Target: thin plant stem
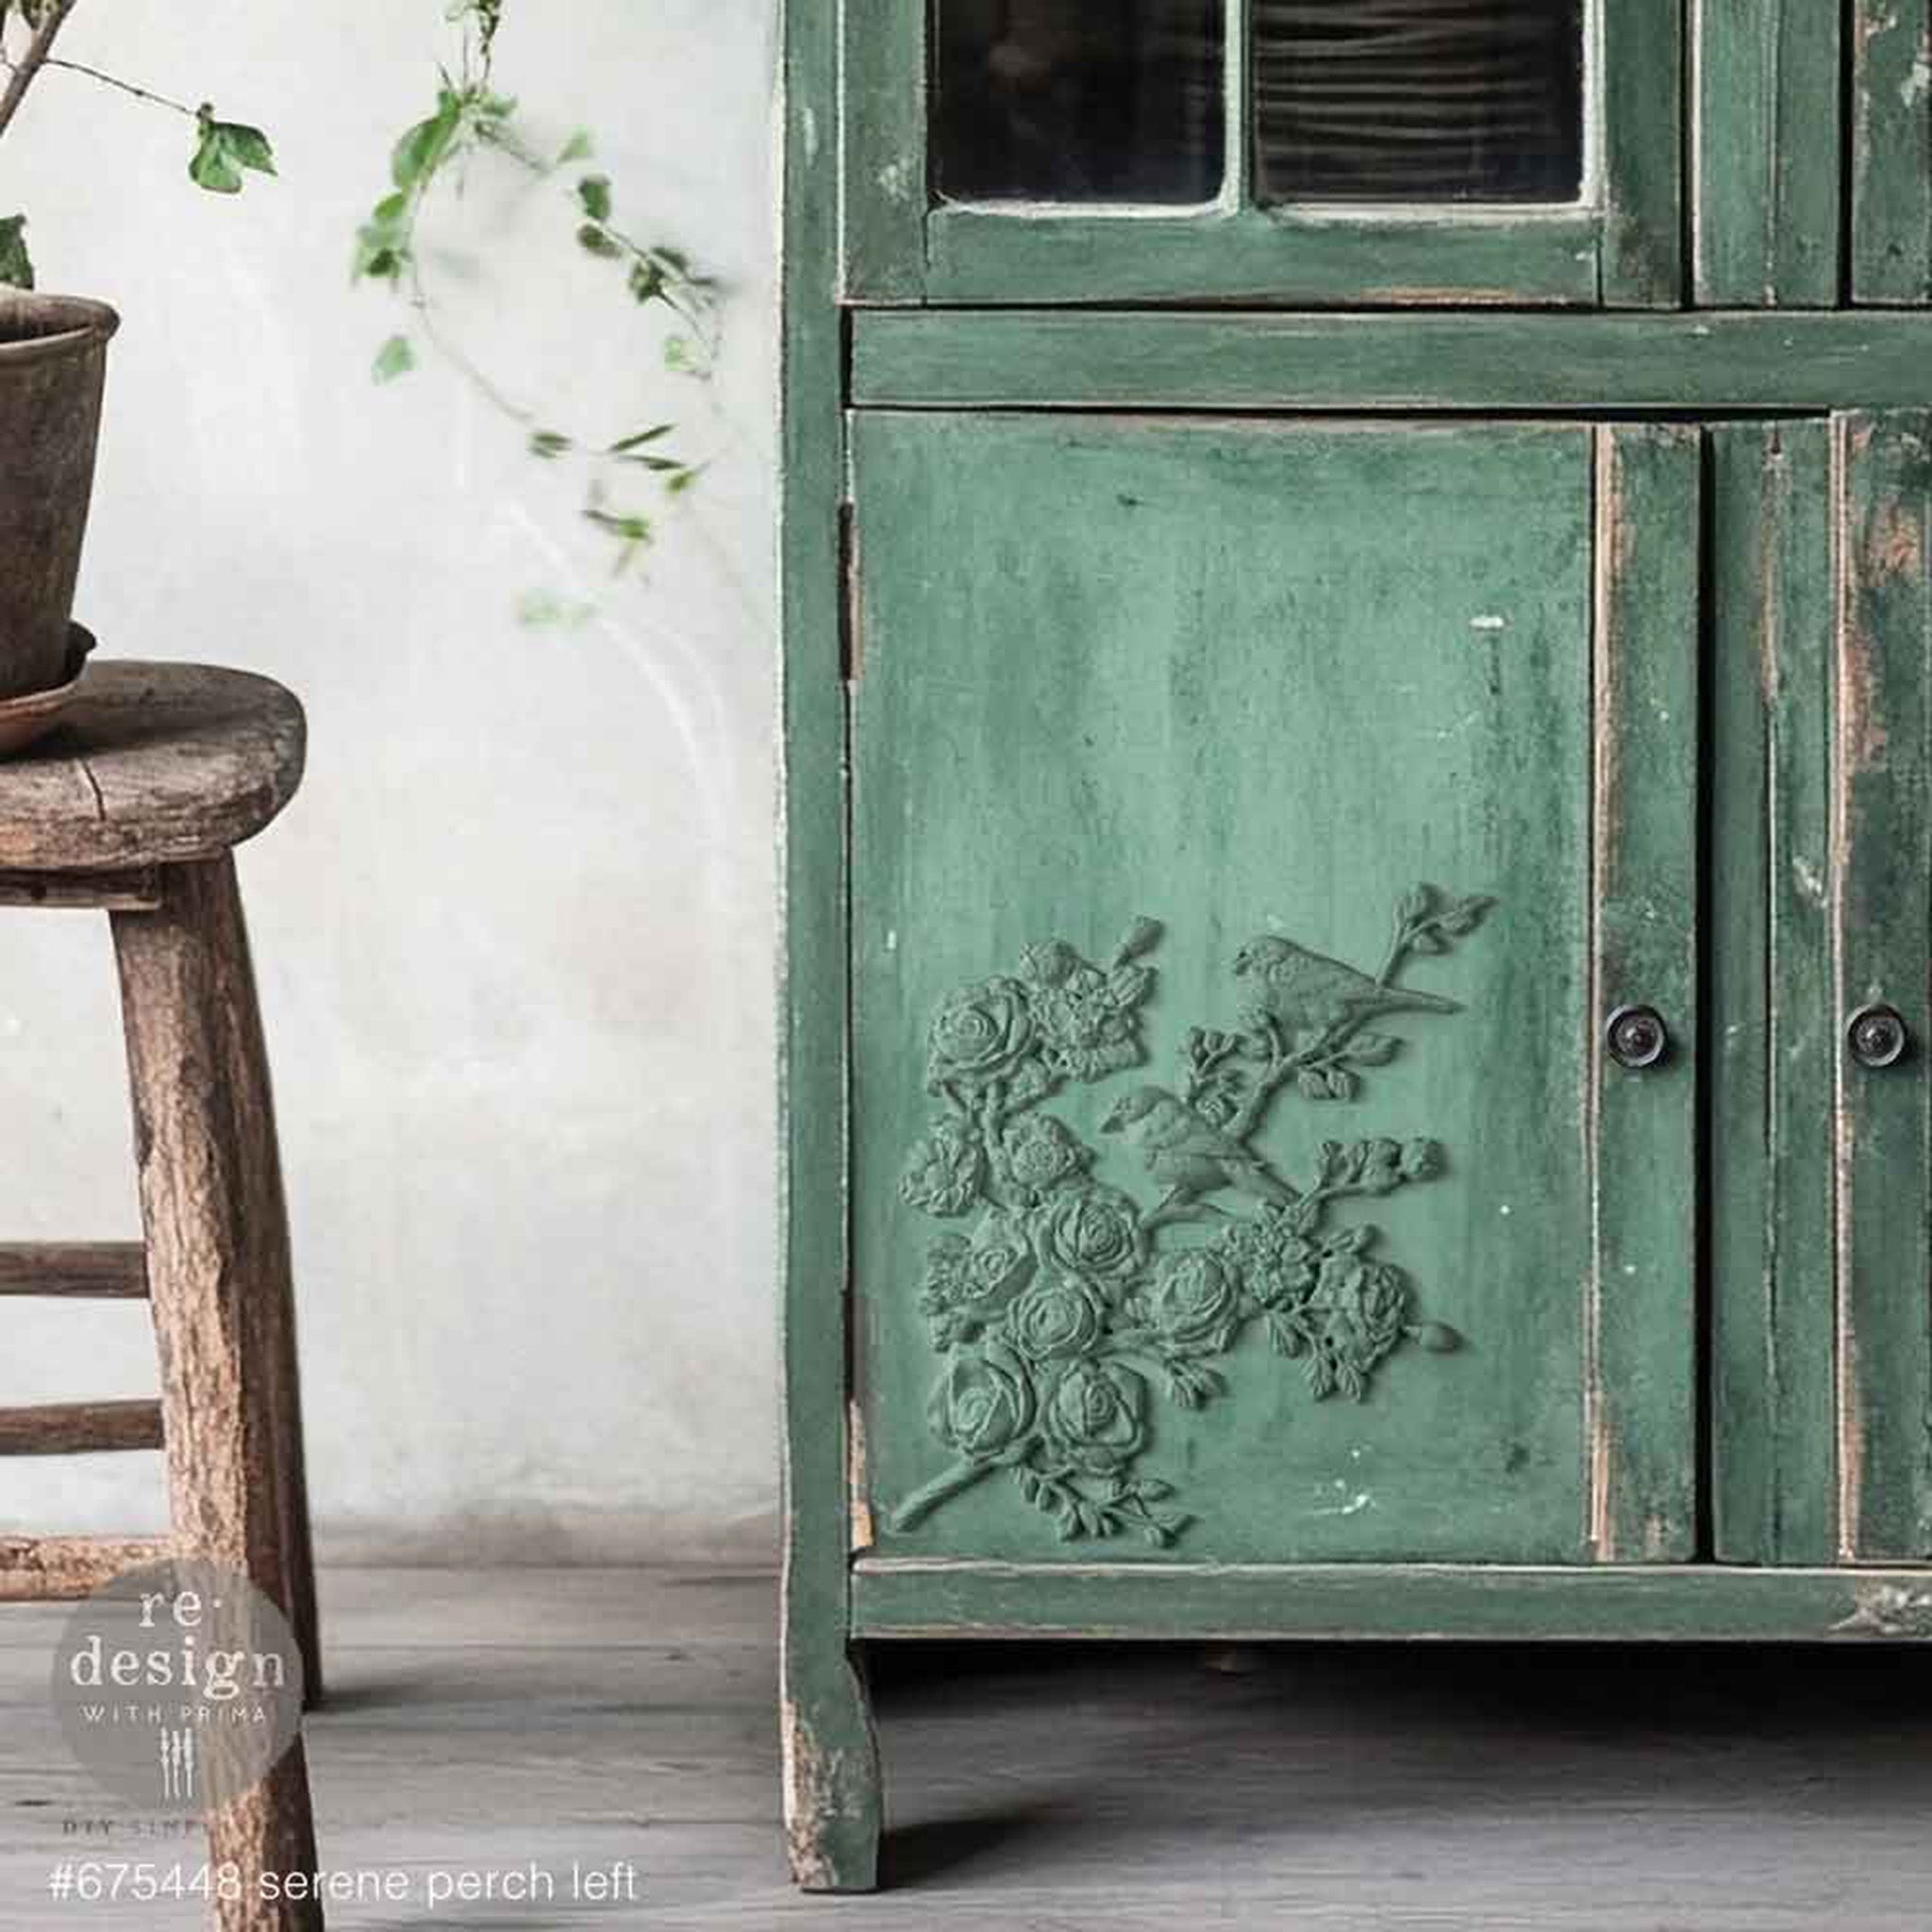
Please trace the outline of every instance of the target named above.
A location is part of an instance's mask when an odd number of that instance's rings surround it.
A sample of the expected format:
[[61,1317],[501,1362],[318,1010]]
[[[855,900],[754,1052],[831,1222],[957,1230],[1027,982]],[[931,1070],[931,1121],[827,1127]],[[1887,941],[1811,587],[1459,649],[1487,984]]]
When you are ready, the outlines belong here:
[[84,63],[61,58],[49,58],[43,64],[48,67],[82,75],[110,88],[125,92],[142,101],[161,106],[190,119],[197,119],[195,108]]

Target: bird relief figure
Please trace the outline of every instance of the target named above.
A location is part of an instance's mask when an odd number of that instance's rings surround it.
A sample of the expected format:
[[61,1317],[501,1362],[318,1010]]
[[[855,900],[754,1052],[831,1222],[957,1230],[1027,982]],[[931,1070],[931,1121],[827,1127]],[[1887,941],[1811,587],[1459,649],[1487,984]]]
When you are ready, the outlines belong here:
[[1367,1399],[1375,1369],[1405,1341],[1440,1354],[1461,1346],[1456,1329],[1419,1318],[1408,1274],[1380,1256],[1376,1227],[1330,1223],[1331,1204],[1433,1180],[1444,1170],[1444,1152],[1432,1139],[1324,1141],[1302,1183],[1279,1174],[1253,1143],[1274,1099],[1286,1089],[1310,1104],[1354,1099],[1365,1074],[1397,1058],[1405,1039],[1374,1028],[1403,1016],[1443,1019],[1462,1010],[1454,998],[1400,983],[1414,958],[1446,954],[1478,928],[1495,903],[1488,896],[1452,897],[1424,883],[1397,901],[1390,952],[1375,976],[1276,934],[1250,940],[1229,963],[1253,998],[1234,1030],[1188,1029],[1174,1087],[1138,1082],[1110,1105],[1099,1131],[1119,1138],[1158,1191],[1145,1203],[1093,1175],[1097,1155],[1045,1104],[1071,1083],[1097,1084],[1145,1063],[1142,1015],[1156,974],[1141,961],[1162,936],[1158,921],[1136,919],[1104,962],[1090,962],[1063,939],[1027,947],[1018,971],[956,990],[935,1013],[928,1035],[927,1088],[941,1108],[913,1149],[899,1188],[906,1204],[965,1227],[931,1243],[917,1300],[943,1365],[928,1402],[929,1425],[953,1459],[889,1513],[891,1528],[909,1531],[947,1499],[1001,1470],[1068,1540],[1133,1533],[1164,1547],[1192,1520],[1173,1505],[1174,1486],[1141,1467],[1151,1440],[1150,1386],[1190,1408],[1227,1392],[1214,1363],[1257,1324],[1277,1356],[1300,1362],[1313,1399]]

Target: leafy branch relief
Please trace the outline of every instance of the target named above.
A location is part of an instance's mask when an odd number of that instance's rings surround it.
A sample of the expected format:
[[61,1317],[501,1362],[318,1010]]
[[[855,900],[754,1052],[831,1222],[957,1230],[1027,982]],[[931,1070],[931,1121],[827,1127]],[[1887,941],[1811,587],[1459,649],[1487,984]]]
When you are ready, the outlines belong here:
[[1112,1103],[1100,1131],[1120,1137],[1159,1191],[1145,1203],[1094,1176],[1095,1151],[1045,1105],[1071,1084],[1106,1082],[1145,1062],[1141,1012],[1154,989],[1158,922],[1138,918],[1098,964],[1060,939],[1027,947],[1016,972],[957,989],[932,1016],[925,1083],[940,1108],[908,1158],[900,1197],[932,1218],[968,1224],[930,1244],[917,1302],[944,1367],[927,1403],[931,1431],[953,1459],[891,1512],[894,1528],[910,1529],[951,1496],[1000,1471],[1071,1540],[1130,1533],[1165,1546],[1192,1520],[1174,1506],[1174,1487],[1139,1467],[1151,1440],[1151,1388],[1189,1409],[1226,1393],[1217,1364],[1257,1325],[1278,1357],[1300,1361],[1312,1397],[1366,1399],[1376,1368],[1406,1341],[1442,1354],[1460,1344],[1454,1328],[1419,1318],[1409,1277],[1381,1254],[1375,1226],[1332,1224],[1333,1204],[1430,1182],[1443,1172],[1444,1151],[1431,1139],[1324,1141],[1304,1180],[1281,1174],[1252,1143],[1276,1098],[1286,1092],[1311,1104],[1355,1099],[1365,1073],[1396,1060],[1404,1040],[1373,1027],[1406,1014],[1454,1015],[1457,1002],[1401,982],[1415,958],[1446,954],[1479,927],[1495,902],[1417,886],[1396,903],[1387,959],[1374,976],[1274,934],[1249,941],[1231,963],[1252,997],[1234,1030],[1189,1029],[1174,1088],[1136,1084]]

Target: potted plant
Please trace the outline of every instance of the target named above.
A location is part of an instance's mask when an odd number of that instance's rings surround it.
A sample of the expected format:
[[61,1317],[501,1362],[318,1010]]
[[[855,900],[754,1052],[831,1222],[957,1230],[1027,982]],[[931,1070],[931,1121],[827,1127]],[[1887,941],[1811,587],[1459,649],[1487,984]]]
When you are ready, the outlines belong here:
[[[48,693],[74,681],[88,641],[71,625],[72,606],[90,502],[102,405],[107,348],[119,321],[107,304],[77,297],[36,293],[25,213],[0,212],[0,444],[8,458],[0,470],[0,708]],[[66,68],[187,115],[196,130],[188,171],[198,186],[215,192],[237,192],[247,170],[275,173],[270,143],[258,128],[221,120],[210,107],[192,108],[55,54],[56,43],[79,0],[0,0],[0,63],[7,78],[0,93],[0,139],[6,136],[34,86],[50,69]]]
[[[387,382],[414,365],[418,341],[441,353],[513,421],[534,458],[585,467],[582,514],[614,542],[620,567],[651,540],[652,521],[623,489],[634,477],[677,495],[699,473],[665,444],[671,424],[616,425],[618,436],[570,434],[480,372],[441,329],[417,241],[434,192],[479,155],[508,163],[540,188],[555,184],[581,249],[614,267],[625,300],[670,316],[675,329],[663,347],[671,368],[702,375],[708,359],[715,289],[676,248],[632,239],[614,220],[611,181],[591,168],[591,142],[581,130],[546,145],[528,132],[515,102],[496,91],[491,64],[505,0],[444,0],[462,44],[440,75],[433,111],[403,132],[391,157],[390,186],[357,236],[351,273],[390,290],[410,310],[411,329],[391,336],[375,357],[375,377]],[[70,622],[100,426],[107,346],[118,325],[113,309],[97,301],[37,291],[26,214],[0,207],[0,713],[71,684],[87,638]],[[133,95],[188,124],[187,175],[208,192],[239,194],[249,175],[275,175],[275,153],[262,129],[140,86],[56,47],[81,0],[0,0],[0,140],[14,123],[32,90],[60,73]]]

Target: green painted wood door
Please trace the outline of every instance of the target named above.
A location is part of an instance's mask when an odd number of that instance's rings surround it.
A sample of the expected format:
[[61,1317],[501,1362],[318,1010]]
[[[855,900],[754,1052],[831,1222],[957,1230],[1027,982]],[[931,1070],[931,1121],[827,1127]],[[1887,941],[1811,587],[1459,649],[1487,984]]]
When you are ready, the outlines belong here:
[[[860,1541],[884,1554],[1032,1559],[1660,1561],[1690,1556],[1695,1533],[1699,435],[1674,425],[1443,425],[874,412],[853,419],[851,910],[855,1483]],[[1672,1036],[1659,1065],[1627,1070],[1600,1044],[1607,1013],[1655,1006]]]
[[[1932,413],[1915,411],[1724,428],[1716,431],[1714,790],[1723,806],[1714,872],[1715,1004],[1725,1021],[1712,1075],[1724,1182],[1715,1195],[1714,1262],[1717,1554],[1730,1561],[1915,1562],[1932,1557],[1932,994],[1927,942],[1932,934]],[[1904,1041],[1863,1033],[1854,1017],[1875,1007],[1896,1012]]]
[[1922,305],[1932,299],[1932,0],[1851,0],[1845,16],[1850,65],[1850,140],[1847,145],[1851,222],[1851,300],[1860,304],[1890,306]]

